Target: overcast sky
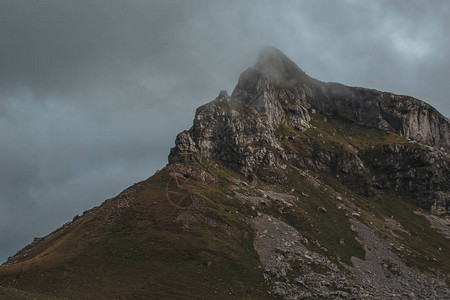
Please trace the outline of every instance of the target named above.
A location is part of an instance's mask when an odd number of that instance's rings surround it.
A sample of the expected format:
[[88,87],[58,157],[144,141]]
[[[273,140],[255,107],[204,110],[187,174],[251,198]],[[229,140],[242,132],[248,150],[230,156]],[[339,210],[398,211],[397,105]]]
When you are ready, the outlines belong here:
[[222,88],[232,92],[240,73],[253,64],[259,49],[269,45],[279,48],[311,76],[324,81],[332,81],[410,95],[430,103],[449,118],[450,112],[450,1],[444,1],[206,1],[80,1],[48,1],[0,1],[0,263],[30,242],[34,236],[43,236],[84,211],[115,195],[131,184],[147,178],[167,163],[167,156],[177,133],[191,126],[196,107],[214,99]]

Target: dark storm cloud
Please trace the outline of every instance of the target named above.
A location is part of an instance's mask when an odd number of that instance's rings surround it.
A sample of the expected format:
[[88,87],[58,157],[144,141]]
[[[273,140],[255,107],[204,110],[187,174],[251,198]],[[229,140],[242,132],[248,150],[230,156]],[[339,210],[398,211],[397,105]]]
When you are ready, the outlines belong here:
[[220,89],[232,90],[240,73],[252,64],[259,49],[267,45],[272,45],[282,50],[310,75],[325,81],[335,81],[354,86],[363,86],[415,96],[432,104],[444,114],[449,116],[450,40],[450,5],[445,1],[158,1],[0,1],[0,169],[0,262],[31,240],[33,236],[44,235],[72,217],[114,195],[132,183],[146,178],[166,164],[168,152],[178,132],[189,127],[196,107],[214,98]]

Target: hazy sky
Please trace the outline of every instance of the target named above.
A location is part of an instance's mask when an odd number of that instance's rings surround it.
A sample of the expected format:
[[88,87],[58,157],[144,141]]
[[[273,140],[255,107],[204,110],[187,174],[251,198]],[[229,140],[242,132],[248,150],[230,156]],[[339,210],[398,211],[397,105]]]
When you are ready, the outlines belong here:
[[324,81],[332,81],[410,95],[430,103],[449,118],[450,112],[450,1],[248,1],[126,1],[0,0],[0,263],[30,242],[34,236],[43,236],[84,211],[115,195],[128,186],[150,176],[167,163],[167,156],[177,133],[191,126],[196,107],[215,98],[221,89],[233,90],[240,73],[253,64],[259,49],[268,45],[279,48],[311,76]]

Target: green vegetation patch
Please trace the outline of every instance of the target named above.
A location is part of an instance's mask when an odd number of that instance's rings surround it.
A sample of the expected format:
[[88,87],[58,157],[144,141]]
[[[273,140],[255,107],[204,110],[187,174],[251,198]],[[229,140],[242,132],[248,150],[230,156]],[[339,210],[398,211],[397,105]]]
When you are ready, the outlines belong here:
[[[359,242],[355,239],[356,235],[351,229],[351,225],[348,217],[345,211],[337,208],[338,200],[336,200],[331,188],[317,182],[312,181],[308,176],[302,175],[301,171],[294,167],[290,166],[287,172],[288,178],[283,187],[279,189],[279,193],[294,189],[293,194],[300,199],[294,203],[294,206],[282,212],[276,203],[267,206],[263,211],[281,219],[298,230],[301,235],[310,241],[307,246],[312,250],[330,258],[336,262],[340,260],[351,266],[351,257],[365,258],[365,251]],[[318,207],[325,208],[326,213],[318,211]],[[319,242],[320,248],[315,242]],[[344,243],[340,243],[343,239]]]
[[404,261],[409,266],[417,268],[422,271],[426,271],[434,273],[436,270],[447,277],[447,282],[450,282],[450,256],[447,254],[450,253],[450,241],[444,238],[443,234],[436,231],[436,229],[432,228],[429,222],[424,216],[415,214],[414,211],[419,210],[416,206],[395,196],[384,194],[380,202],[375,204],[377,214],[382,216],[391,217],[402,225],[407,232],[398,231],[397,234],[399,234],[406,249],[397,253]]
[[354,153],[359,150],[363,150],[387,144],[405,144],[409,142],[406,139],[395,133],[376,129],[361,125],[335,117],[331,117],[320,114],[312,114],[310,123],[312,127],[302,132],[298,131],[291,127],[285,124],[281,124],[276,132],[278,137],[296,137],[292,139],[285,139],[281,141],[283,148],[289,152],[295,152],[304,156],[313,157],[321,152],[331,152],[337,155],[341,155],[345,152]]

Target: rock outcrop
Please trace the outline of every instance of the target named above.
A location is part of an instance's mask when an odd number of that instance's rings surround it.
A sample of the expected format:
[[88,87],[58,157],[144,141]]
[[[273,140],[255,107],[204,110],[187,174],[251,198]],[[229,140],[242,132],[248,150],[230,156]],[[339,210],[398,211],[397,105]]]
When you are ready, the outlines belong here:
[[450,161],[447,156],[437,153],[426,148],[395,144],[393,145],[385,145],[376,149],[366,151],[362,156],[366,166],[370,169],[372,174],[371,183],[378,190],[393,190],[399,193],[421,208],[431,211],[437,214],[443,214],[450,211]]
[[450,121],[428,104],[415,98],[363,88],[351,87],[336,83],[325,83],[312,78],[307,75],[293,62],[277,49],[271,48],[265,48],[261,53],[254,67],[246,70],[241,76],[232,96],[237,99],[258,108],[259,111],[278,122],[282,119],[280,111],[284,110],[295,124],[299,123],[300,127],[307,127],[308,117],[304,110],[312,108],[324,114],[336,116],[363,125],[395,132],[403,136],[417,141],[426,145],[441,148],[448,152],[450,151]]
[[315,96],[311,100],[312,106],[323,113],[336,116],[364,125],[385,130],[389,130],[416,141],[429,146],[440,148],[448,152],[450,151],[450,129],[449,120],[442,115],[430,105],[417,99],[407,96],[395,95],[390,93],[361,88],[349,87],[335,83],[328,83],[316,88]]
[[215,100],[198,108],[195,115],[194,124],[189,131],[184,131],[177,136],[175,147],[170,150],[169,163],[184,163],[188,162],[201,163],[208,163],[207,159],[217,160],[227,167],[240,172],[246,176],[251,177],[255,175],[268,181],[278,181],[282,179],[282,175],[279,170],[283,156],[283,150],[279,142],[275,137],[276,125],[268,118],[261,115],[256,109],[241,102],[232,100],[224,90]]
[[[450,201],[448,161],[450,146],[450,121],[425,102],[409,97],[363,88],[350,87],[335,83],[325,83],[310,77],[280,51],[274,48],[266,48],[260,54],[255,65],[243,72],[231,96],[224,91],[213,101],[197,109],[192,128],[179,134],[169,156],[169,163],[201,162],[210,159],[217,161],[251,179],[259,179],[271,183],[281,182],[285,178],[283,171],[286,163],[308,168],[316,172],[330,171],[340,176],[342,182],[352,188],[360,189],[365,195],[375,197],[378,190],[388,188],[403,195],[411,201],[423,208],[438,213],[448,212]],[[336,152],[327,150],[314,153],[313,157],[288,154],[276,132],[283,126],[296,130],[298,134],[311,128],[311,115],[317,113],[367,127],[395,133],[417,144],[405,146],[386,145],[373,151],[367,149],[362,153],[355,151]]]

